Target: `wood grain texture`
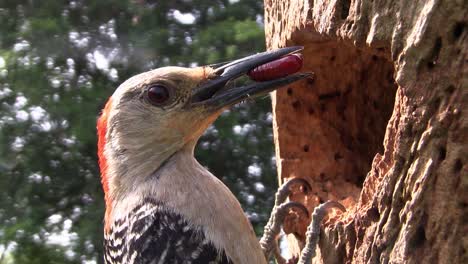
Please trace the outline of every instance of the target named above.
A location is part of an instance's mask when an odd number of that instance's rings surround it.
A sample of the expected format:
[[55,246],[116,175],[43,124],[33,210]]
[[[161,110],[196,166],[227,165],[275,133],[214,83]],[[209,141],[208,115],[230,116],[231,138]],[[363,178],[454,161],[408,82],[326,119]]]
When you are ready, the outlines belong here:
[[[304,45],[304,71],[315,72],[315,79],[305,80],[273,93],[274,129],[279,181],[295,177],[306,178],[314,189],[309,196],[296,191],[289,199],[302,202],[310,209],[327,200],[341,201],[349,210],[345,215],[332,214],[329,220],[325,223],[315,263],[468,263],[468,257],[468,206],[468,117],[468,54],[468,3],[464,1],[374,1],[366,0],[344,1],[297,1],[265,0],[265,27],[268,48],[272,49],[293,45]],[[307,221],[291,214],[284,224],[285,232],[289,234],[289,245],[295,255],[303,245]]]

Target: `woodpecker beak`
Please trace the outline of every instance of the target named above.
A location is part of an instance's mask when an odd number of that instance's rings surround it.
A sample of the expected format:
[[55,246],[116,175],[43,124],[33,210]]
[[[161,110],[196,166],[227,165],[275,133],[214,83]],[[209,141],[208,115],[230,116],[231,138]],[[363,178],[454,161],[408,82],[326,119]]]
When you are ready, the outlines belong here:
[[214,110],[218,110],[222,108],[231,106],[239,102],[248,98],[254,98],[273,91],[283,86],[312,75],[309,73],[303,73],[290,75],[285,77],[261,82],[252,82],[240,87],[230,87],[229,83],[234,80],[246,74],[251,70],[259,66],[269,62],[274,61],[289,54],[296,53],[304,48],[300,46],[295,47],[289,47],[257,54],[233,61],[218,64],[210,65],[214,70],[215,77],[204,82],[198,87],[194,91],[192,95],[191,106],[197,106],[201,105]]

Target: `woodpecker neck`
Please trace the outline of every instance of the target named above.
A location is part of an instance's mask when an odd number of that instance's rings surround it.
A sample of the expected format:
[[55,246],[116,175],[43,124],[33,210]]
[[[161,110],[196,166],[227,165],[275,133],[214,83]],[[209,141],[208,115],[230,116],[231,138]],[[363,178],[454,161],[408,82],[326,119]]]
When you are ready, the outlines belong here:
[[175,128],[172,134],[167,137],[157,137],[150,133],[151,130],[136,126],[129,126],[124,122],[120,121],[130,118],[123,113],[117,111],[113,105],[115,103],[111,98],[107,103],[98,122],[98,151],[102,185],[105,193],[106,210],[105,219],[105,231],[108,231],[113,218],[113,211],[116,205],[131,193],[133,193],[140,187],[148,184],[157,182],[157,171],[169,158],[179,152],[189,155],[193,158],[194,147],[198,139],[197,136],[186,140],[171,140],[171,138],[184,138]]

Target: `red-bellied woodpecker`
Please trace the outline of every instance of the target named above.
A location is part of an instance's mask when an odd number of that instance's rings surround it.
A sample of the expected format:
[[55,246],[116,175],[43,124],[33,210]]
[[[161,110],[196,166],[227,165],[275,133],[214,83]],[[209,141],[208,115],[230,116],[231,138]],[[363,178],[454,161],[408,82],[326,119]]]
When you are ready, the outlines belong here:
[[122,84],[108,101],[98,121],[98,153],[106,205],[105,220],[105,263],[266,263],[264,254],[250,224],[236,199],[226,186],[196,161],[193,155],[196,142],[209,125],[227,108],[242,100],[266,94],[280,87],[308,76],[308,74],[295,74],[282,78],[249,84],[239,87],[228,85],[233,80],[245,74],[256,67],[284,56],[299,51],[302,47],[291,47],[254,55],[228,63],[196,68],[165,67],[134,76]]

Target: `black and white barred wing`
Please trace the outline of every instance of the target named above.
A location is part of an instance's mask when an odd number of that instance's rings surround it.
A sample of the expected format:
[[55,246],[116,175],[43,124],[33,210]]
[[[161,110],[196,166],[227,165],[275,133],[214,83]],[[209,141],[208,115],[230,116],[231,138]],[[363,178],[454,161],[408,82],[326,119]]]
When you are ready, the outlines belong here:
[[224,252],[220,252],[207,240],[202,232],[196,230],[187,223],[181,216],[166,210],[161,210],[161,206],[151,202],[146,203],[134,209],[130,214],[123,218],[115,220],[108,234],[105,235],[105,263],[110,264],[122,263],[123,264],[152,264],[169,263],[204,264],[208,263],[219,264],[232,264]]

